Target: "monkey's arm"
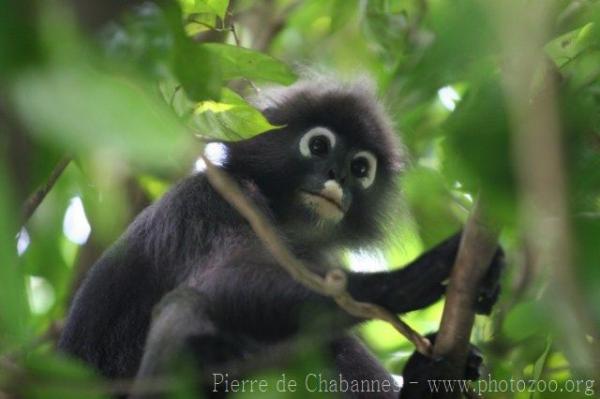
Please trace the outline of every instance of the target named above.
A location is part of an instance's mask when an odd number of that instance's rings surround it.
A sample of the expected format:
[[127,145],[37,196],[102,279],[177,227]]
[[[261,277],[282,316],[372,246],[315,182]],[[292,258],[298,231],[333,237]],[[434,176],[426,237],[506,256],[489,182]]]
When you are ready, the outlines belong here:
[[[331,299],[315,293],[292,279],[285,271],[275,264],[266,265],[257,260],[221,268],[212,272],[212,283],[205,283],[200,289],[208,290],[208,297],[213,299],[218,314],[235,329],[247,329],[251,333],[262,334],[268,325],[274,336],[286,335],[294,332],[308,319],[324,322],[332,330],[348,327],[361,320],[349,316]],[[355,299],[380,305],[398,314],[425,307],[438,300],[445,291],[445,281],[449,276],[458,248],[460,237],[458,233],[423,255],[404,268],[392,272],[370,273],[348,273],[348,290]],[[494,301],[498,291],[482,286],[481,303],[477,310],[484,314]],[[497,287],[497,280],[490,283],[493,287]],[[492,265],[492,269],[498,269],[497,265]],[[492,298],[486,293],[491,292]]]
[[351,273],[348,277],[348,289],[353,298],[359,301],[374,303],[382,306],[395,313],[403,313],[427,307],[438,300],[445,292],[445,283],[449,276],[457,253],[460,240],[460,233],[444,241],[425,253],[403,268],[389,272],[365,273]]
[[[403,313],[427,307],[435,302],[445,293],[447,280],[455,261],[462,233],[457,233],[422,255],[405,267],[391,272],[367,273],[353,273],[348,276],[348,290],[356,300],[378,304],[395,313]],[[503,252],[500,248],[493,258],[488,270],[481,285],[477,300],[475,304],[475,311],[480,314],[489,314],[498,297],[500,288],[499,283],[500,273],[504,265]]]

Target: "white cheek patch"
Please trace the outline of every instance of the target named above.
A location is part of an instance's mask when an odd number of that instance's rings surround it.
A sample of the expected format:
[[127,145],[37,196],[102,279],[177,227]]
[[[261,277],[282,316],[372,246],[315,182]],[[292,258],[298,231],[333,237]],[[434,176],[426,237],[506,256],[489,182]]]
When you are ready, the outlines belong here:
[[336,143],[336,139],[335,134],[328,129],[324,127],[316,127],[309,130],[301,139],[299,145],[300,150],[301,154],[305,157],[309,157],[312,155],[309,146],[310,141],[313,137],[318,136],[325,136],[329,141],[330,147],[333,149]]
[[[227,159],[229,150],[225,144],[216,142],[211,142],[206,145],[204,151],[204,156],[212,163],[217,166],[223,166],[223,165]],[[196,172],[204,172],[206,169],[206,164],[202,158],[198,158],[195,164],[194,168]]]

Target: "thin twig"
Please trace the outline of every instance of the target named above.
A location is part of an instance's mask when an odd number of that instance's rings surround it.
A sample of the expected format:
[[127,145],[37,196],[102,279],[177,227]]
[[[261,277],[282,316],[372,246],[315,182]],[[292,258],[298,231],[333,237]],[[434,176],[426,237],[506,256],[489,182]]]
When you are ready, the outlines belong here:
[[35,192],[31,194],[24,204],[22,210],[22,220],[21,225],[25,224],[30,218],[52,188],[65,169],[71,161],[71,157],[63,157],[57,164],[51,172],[46,182],[39,187]]
[[234,22],[233,21],[233,15],[230,14],[230,26],[229,28],[231,32],[237,47],[241,47],[241,42],[237,33]]
[[[242,47],[240,39],[237,33],[236,26],[235,28],[234,18],[233,14],[230,12],[228,13],[229,17],[229,29],[231,32],[234,39],[234,41],[237,47]],[[247,82],[252,88],[256,94],[260,93],[260,89],[255,85],[253,81],[247,78],[242,79]]]
[[400,333],[413,343],[418,351],[426,355],[430,354],[431,345],[429,341],[414,330],[393,313],[378,305],[355,301],[346,290],[346,274],[341,269],[330,271],[324,278],[313,272],[301,261],[293,255],[276,230],[268,220],[242,191],[238,184],[224,172],[213,165],[206,157],[201,156],[206,164],[206,174],[210,183],[217,192],[247,220],[258,237],[279,264],[297,281],[308,288],[322,295],[332,297],[339,306],[350,314],[359,318],[378,319],[387,321]]
[[182,88],[183,87],[181,84],[176,86],[172,94],[169,102],[169,106],[172,108],[173,108],[175,99],[177,94]]

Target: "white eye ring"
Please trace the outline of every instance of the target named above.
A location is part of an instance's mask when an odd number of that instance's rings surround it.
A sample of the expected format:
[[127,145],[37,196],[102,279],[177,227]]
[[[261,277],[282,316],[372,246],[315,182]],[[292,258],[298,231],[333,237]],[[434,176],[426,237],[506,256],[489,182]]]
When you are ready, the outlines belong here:
[[316,127],[309,130],[301,139],[299,144],[299,148],[301,153],[304,157],[311,157],[312,155],[309,147],[310,141],[313,137],[318,136],[323,136],[327,138],[330,145],[330,149],[334,147],[336,142],[336,138],[333,132],[326,128],[322,127]]
[[352,160],[353,161],[358,158],[365,158],[369,165],[368,172],[367,176],[357,178],[363,188],[365,189],[371,186],[375,180],[377,169],[377,159],[374,154],[368,151],[358,151],[354,156]]

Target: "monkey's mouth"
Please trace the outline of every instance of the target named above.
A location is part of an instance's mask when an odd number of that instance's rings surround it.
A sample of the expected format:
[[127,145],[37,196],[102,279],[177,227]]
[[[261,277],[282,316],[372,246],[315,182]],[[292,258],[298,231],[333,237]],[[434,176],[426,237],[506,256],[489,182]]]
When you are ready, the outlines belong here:
[[325,195],[328,193],[316,193],[303,190],[300,192],[301,202],[313,210],[320,216],[325,219],[337,222],[343,218],[345,212],[341,204],[341,200],[329,195]]

